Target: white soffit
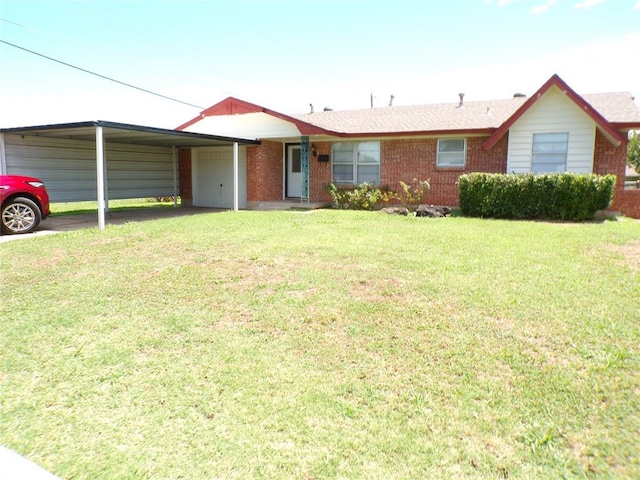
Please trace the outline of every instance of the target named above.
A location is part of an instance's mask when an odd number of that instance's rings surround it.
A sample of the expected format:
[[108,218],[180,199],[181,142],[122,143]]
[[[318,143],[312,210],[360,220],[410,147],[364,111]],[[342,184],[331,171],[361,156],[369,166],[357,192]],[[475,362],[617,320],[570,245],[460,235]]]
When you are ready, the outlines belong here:
[[217,135],[234,137],[235,138],[258,139],[293,137],[297,137],[302,134],[293,123],[272,116],[265,113],[260,112],[258,113],[253,113],[233,115],[211,116],[204,118],[193,125],[186,128],[185,131],[206,134],[212,134],[213,131]]

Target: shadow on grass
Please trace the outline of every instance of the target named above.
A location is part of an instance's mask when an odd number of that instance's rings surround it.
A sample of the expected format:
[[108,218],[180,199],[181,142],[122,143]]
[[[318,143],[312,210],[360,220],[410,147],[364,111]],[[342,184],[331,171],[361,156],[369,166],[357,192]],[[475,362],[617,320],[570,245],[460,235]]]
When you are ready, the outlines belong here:
[[[141,200],[121,200],[112,201],[108,211],[109,213],[146,209],[157,209],[174,208],[174,202],[159,202],[149,199],[143,199]],[[78,215],[89,214],[93,213],[97,214],[98,210],[96,202],[80,202],[76,203],[68,203],[52,204],[50,217]],[[177,205],[180,206],[180,201]]]
[[[158,205],[154,204],[149,206],[137,206],[121,207],[111,208],[107,211],[111,213],[117,212],[132,211],[146,209],[161,209],[174,208],[174,204],[168,204]],[[56,212],[51,212],[50,217],[78,215],[93,213],[97,214],[98,210],[97,208],[92,209],[87,207],[86,209],[68,210]]]

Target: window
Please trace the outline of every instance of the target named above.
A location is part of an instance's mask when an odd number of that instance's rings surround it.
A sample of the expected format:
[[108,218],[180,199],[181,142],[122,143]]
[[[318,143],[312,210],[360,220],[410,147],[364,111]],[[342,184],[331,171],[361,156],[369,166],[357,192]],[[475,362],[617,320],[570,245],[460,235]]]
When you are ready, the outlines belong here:
[[332,173],[334,182],[338,184],[359,184],[365,182],[376,185],[380,183],[380,142],[376,141],[368,141],[366,142],[338,142],[333,144],[333,158]]
[[533,141],[531,169],[533,173],[543,173],[562,172],[566,171],[569,133],[540,133],[538,134],[533,134]]
[[449,139],[438,139],[437,150],[437,166],[452,167],[461,167],[465,166],[466,160],[466,138],[451,138]]
[[291,155],[291,173],[300,173],[301,171],[301,149],[300,147],[296,148],[295,147],[290,149]]

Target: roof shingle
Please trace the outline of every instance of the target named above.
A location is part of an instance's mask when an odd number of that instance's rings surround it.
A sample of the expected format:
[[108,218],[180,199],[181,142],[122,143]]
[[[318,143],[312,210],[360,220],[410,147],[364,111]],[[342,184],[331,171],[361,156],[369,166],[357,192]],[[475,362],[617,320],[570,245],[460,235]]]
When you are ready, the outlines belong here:
[[[525,97],[515,97],[510,99],[466,102],[460,108],[458,102],[408,106],[396,106],[344,111],[328,111],[290,115],[294,118],[328,130],[346,134],[371,134],[376,133],[385,134],[419,132],[469,131],[495,129],[504,123],[528,99]],[[629,92],[606,93],[583,95],[584,99],[588,102],[610,123],[634,123],[640,126],[640,109]]]

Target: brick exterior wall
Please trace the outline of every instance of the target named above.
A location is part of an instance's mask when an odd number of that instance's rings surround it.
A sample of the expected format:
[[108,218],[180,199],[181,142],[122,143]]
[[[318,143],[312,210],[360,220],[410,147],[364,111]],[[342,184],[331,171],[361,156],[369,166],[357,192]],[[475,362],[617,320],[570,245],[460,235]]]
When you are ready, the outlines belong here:
[[[462,168],[436,167],[437,139],[402,139],[381,141],[381,186],[397,191],[401,190],[400,181],[410,183],[415,178],[421,181],[429,178],[431,185],[431,191],[425,201],[432,204],[458,206],[458,192],[457,181],[460,175],[471,172],[482,171],[497,173],[504,173],[506,168],[507,150],[508,141],[506,136],[487,152],[481,145],[487,137],[467,138],[467,166]],[[324,186],[331,181],[331,162],[318,162],[311,156],[310,163],[310,192],[312,201],[331,201],[330,197],[324,190]],[[319,154],[331,154],[331,142],[314,142]]]
[[452,167],[436,167],[437,143],[437,138],[424,139],[394,140],[383,141],[381,147],[382,152],[381,167],[381,185],[396,191],[401,190],[399,182],[411,183],[414,177],[419,181],[430,179],[431,190],[425,201],[432,204],[458,206],[458,188],[457,183],[459,176],[470,172],[483,171],[493,173],[504,173],[506,168],[507,152],[507,135],[488,151],[482,149],[482,144],[487,137],[475,137],[467,138],[467,149],[466,166],[458,168]]
[[181,200],[181,205],[188,207],[192,206],[193,197],[192,190],[192,163],[191,148],[180,148],[178,152],[179,182],[179,189]]
[[269,141],[264,140],[261,145],[247,147],[247,202],[273,201],[283,200],[283,144],[279,142]]
[[640,189],[634,189],[630,190],[617,190],[614,196],[612,210],[621,212],[628,217],[640,219]]
[[609,173],[617,175],[616,191],[621,188],[624,189],[627,150],[626,152],[626,144],[619,147],[613,145],[596,129],[596,134],[594,158],[593,173],[603,175]]
[[[494,173],[505,173],[507,161],[508,135],[487,151],[481,147],[486,137],[467,137],[467,155],[465,168],[436,167],[437,138],[381,140],[381,186],[386,186],[396,191],[400,190],[400,180],[409,183],[415,178],[419,180],[430,179],[431,190],[425,201],[432,204],[458,206],[458,177],[465,173],[480,171]],[[261,145],[247,147],[247,202],[278,201],[283,197],[284,180],[283,143],[264,140]],[[599,174],[613,173],[618,176],[612,209],[634,218],[640,218],[640,190],[624,190],[624,182],[626,159],[626,145],[615,147],[598,131],[596,135],[593,172]],[[314,202],[330,202],[331,198],[325,191],[325,187],[331,180],[331,142],[315,142],[311,140],[316,149],[318,155],[329,155],[330,162],[319,162],[317,157],[310,154],[310,177],[309,186],[310,200]],[[190,206],[192,201],[191,149],[179,149],[179,169],[180,191],[183,205]]]
[[[310,152],[309,167],[310,171],[309,178],[309,191],[310,201],[321,202],[331,202],[331,198],[325,190],[325,186],[331,182],[332,174],[331,151],[332,142],[316,142],[310,141],[310,144],[315,145],[317,151],[318,157],[314,157]],[[319,155],[329,155],[329,162],[318,162]]]
[[627,216],[634,218],[640,218],[640,190],[625,190],[624,188],[626,171],[627,147],[626,143],[617,148],[609,142],[599,131],[596,131],[594,162],[593,172],[597,174],[604,174],[611,173],[617,176],[616,185],[611,210],[620,212]]

